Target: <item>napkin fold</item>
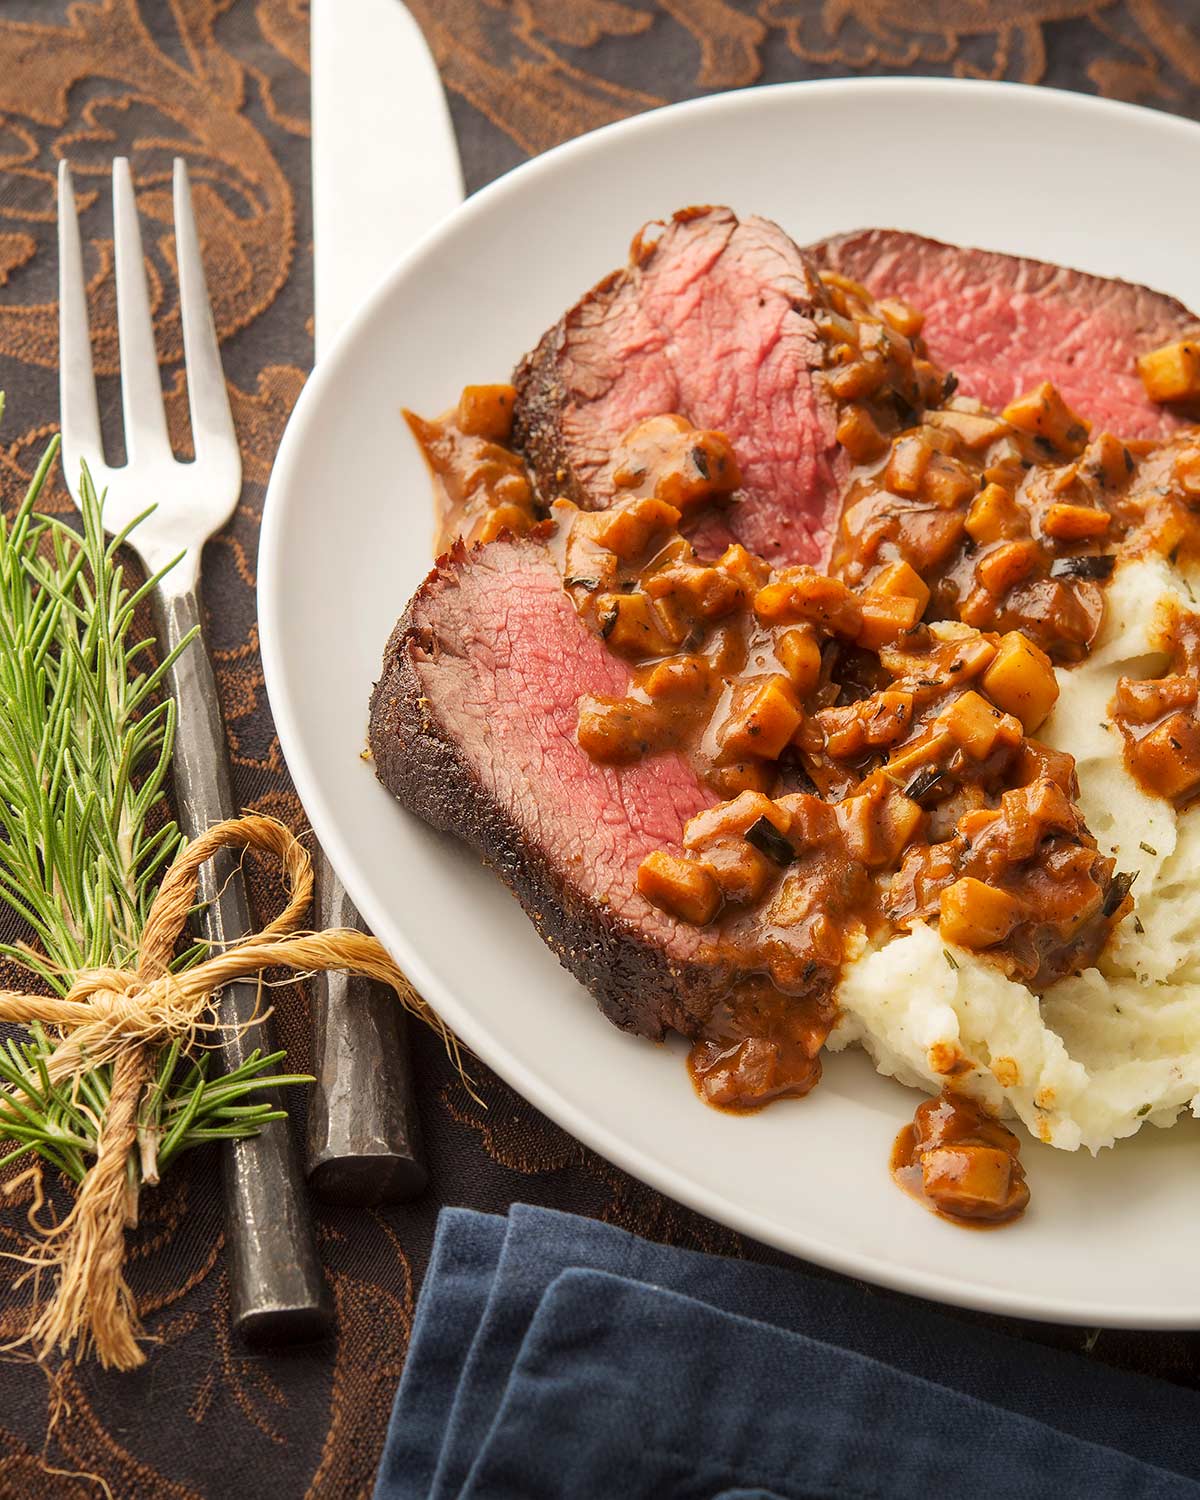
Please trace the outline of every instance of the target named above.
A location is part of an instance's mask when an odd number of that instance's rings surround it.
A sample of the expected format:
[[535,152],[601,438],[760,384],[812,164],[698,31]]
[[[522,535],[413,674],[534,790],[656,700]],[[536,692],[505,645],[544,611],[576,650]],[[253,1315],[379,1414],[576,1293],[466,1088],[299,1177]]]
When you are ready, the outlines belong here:
[[727,1500],[980,1494],[1001,1499],[1075,1495],[1200,1498],[1200,1395],[946,1318],[922,1304],[885,1298],[853,1284],[652,1244],[606,1224],[517,1204],[506,1218],[454,1209],[442,1210],[379,1473],[375,1499],[539,1500],[550,1496],[717,1497]]

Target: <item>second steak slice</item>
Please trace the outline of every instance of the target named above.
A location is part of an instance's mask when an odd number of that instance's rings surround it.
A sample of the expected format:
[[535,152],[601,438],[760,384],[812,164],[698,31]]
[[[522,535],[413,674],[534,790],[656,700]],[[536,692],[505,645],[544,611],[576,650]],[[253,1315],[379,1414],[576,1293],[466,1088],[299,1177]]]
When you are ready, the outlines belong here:
[[828,554],[847,465],[834,436],[838,418],[832,400],[811,377],[824,356],[811,316],[824,295],[811,263],[779,226],[758,217],[739,221],[728,208],[687,209],[675,215],[655,241],[638,236],[627,268],[608,277],[578,302],[523,361],[517,370],[516,441],[531,463],[544,503],[564,494],[586,509],[600,508],[612,500],[611,464],[614,446],[623,433],[643,418],[676,411],[701,428],[719,429],[730,438],[743,474],[743,503],[733,507],[711,531],[710,547],[733,538],[773,562],[817,561]]
[[1145,287],[1026,258],[958,246],[896,230],[870,229],[839,236],[809,248],[817,264],[865,284],[875,298],[898,297],[924,313],[923,333],[933,361],[957,375],[961,390],[996,411],[1046,379],[1060,390],[1068,405],[1096,425],[1126,439],[1166,436],[1182,419],[1148,401],[1135,365],[1137,355],[1197,331],[1197,318],[1179,301]]

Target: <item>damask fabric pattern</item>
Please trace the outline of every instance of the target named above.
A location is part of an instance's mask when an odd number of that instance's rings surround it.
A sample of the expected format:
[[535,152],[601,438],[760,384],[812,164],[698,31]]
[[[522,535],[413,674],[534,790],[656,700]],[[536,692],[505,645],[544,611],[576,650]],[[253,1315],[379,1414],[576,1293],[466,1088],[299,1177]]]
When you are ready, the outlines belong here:
[[[131,156],[143,216],[170,424],[186,453],[186,416],[171,240],[170,159],[187,156],[247,479],[240,509],[204,557],[204,594],[239,801],[303,828],[303,812],[288,777],[264,693],[254,608],[255,560],[263,491],[280,436],[312,360],[307,3],[297,0],[0,0],[0,383],[10,402],[0,445],[0,494],[13,507],[57,418],[54,176],[58,158],[72,161],[83,219],[96,357],[106,415],[114,410],[116,357],[107,181],[112,155]],[[61,1370],[58,1418],[47,1443],[47,1378],[27,1357],[7,1356],[0,1405],[0,1500],[103,1494],[143,1497],[356,1496],[369,1492],[439,1204],[495,1211],[521,1199],[603,1218],[655,1239],[767,1260],[780,1258],[662,1199],[579,1146],[477,1065],[485,1111],[464,1092],[432,1036],[419,1034],[414,1045],[433,1187],[412,1207],[367,1213],[317,1206],[321,1252],[337,1305],[338,1335],[326,1345],[270,1356],[241,1349],[229,1339],[216,1155],[197,1153],[144,1199],[130,1267],[141,1315],[154,1341],[146,1368],[131,1375],[105,1375],[86,1365]],[[837,74],[914,72],[1007,78],[1094,91],[1200,117],[1200,24],[1192,0],[410,0],[443,71],[471,189],[557,142],[631,113],[720,88]],[[1200,1348],[1192,1335],[1095,1334],[1027,1325],[1027,1337],[1200,1386]],[[0,1262],[0,1343],[20,1331],[31,1290],[12,1261]],[[301,987],[274,992],[293,1066],[307,1065],[307,1008]],[[30,1201],[21,1191],[0,1203],[0,1249],[19,1251]],[[252,870],[253,899],[265,916],[281,897],[270,872]],[[1102,175],[1086,210],[1105,212]],[[57,475],[48,505],[69,505]],[[382,159],[402,143],[373,142]],[[919,190],[935,187],[927,162]]]

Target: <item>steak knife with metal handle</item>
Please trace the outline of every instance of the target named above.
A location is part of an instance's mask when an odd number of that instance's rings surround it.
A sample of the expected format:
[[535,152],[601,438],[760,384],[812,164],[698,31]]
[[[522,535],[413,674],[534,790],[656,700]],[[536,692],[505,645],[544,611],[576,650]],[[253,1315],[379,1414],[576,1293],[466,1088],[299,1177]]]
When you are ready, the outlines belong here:
[[[463,187],[455,137],[437,69],[419,28],[400,0],[312,0],[311,36],[316,353],[320,360],[349,316],[395,262],[424,233],[462,201]],[[426,1184],[410,1069],[406,1020],[393,995],[367,980],[335,973],[314,980],[314,1089],[310,1103],[306,1167],[310,1184],[325,1198],[361,1204],[414,1197]],[[362,924],[324,854],[317,861],[319,927]]]

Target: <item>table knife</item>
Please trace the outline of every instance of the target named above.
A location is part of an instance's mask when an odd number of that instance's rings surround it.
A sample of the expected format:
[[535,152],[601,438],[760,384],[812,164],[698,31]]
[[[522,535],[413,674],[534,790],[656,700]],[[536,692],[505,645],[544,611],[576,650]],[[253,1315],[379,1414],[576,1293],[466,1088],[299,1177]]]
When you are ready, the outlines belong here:
[[[319,361],[354,310],[400,256],[464,197],[455,137],[440,79],[419,27],[400,0],[312,0],[311,21],[315,318],[316,353]],[[333,972],[314,979],[314,1087],[310,1104],[305,1166],[310,1184],[323,1198],[361,1204],[400,1200],[420,1193],[426,1182],[408,1048],[407,1021],[393,994],[364,979]],[[317,855],[317,927],[362,925],[328,858]]]

